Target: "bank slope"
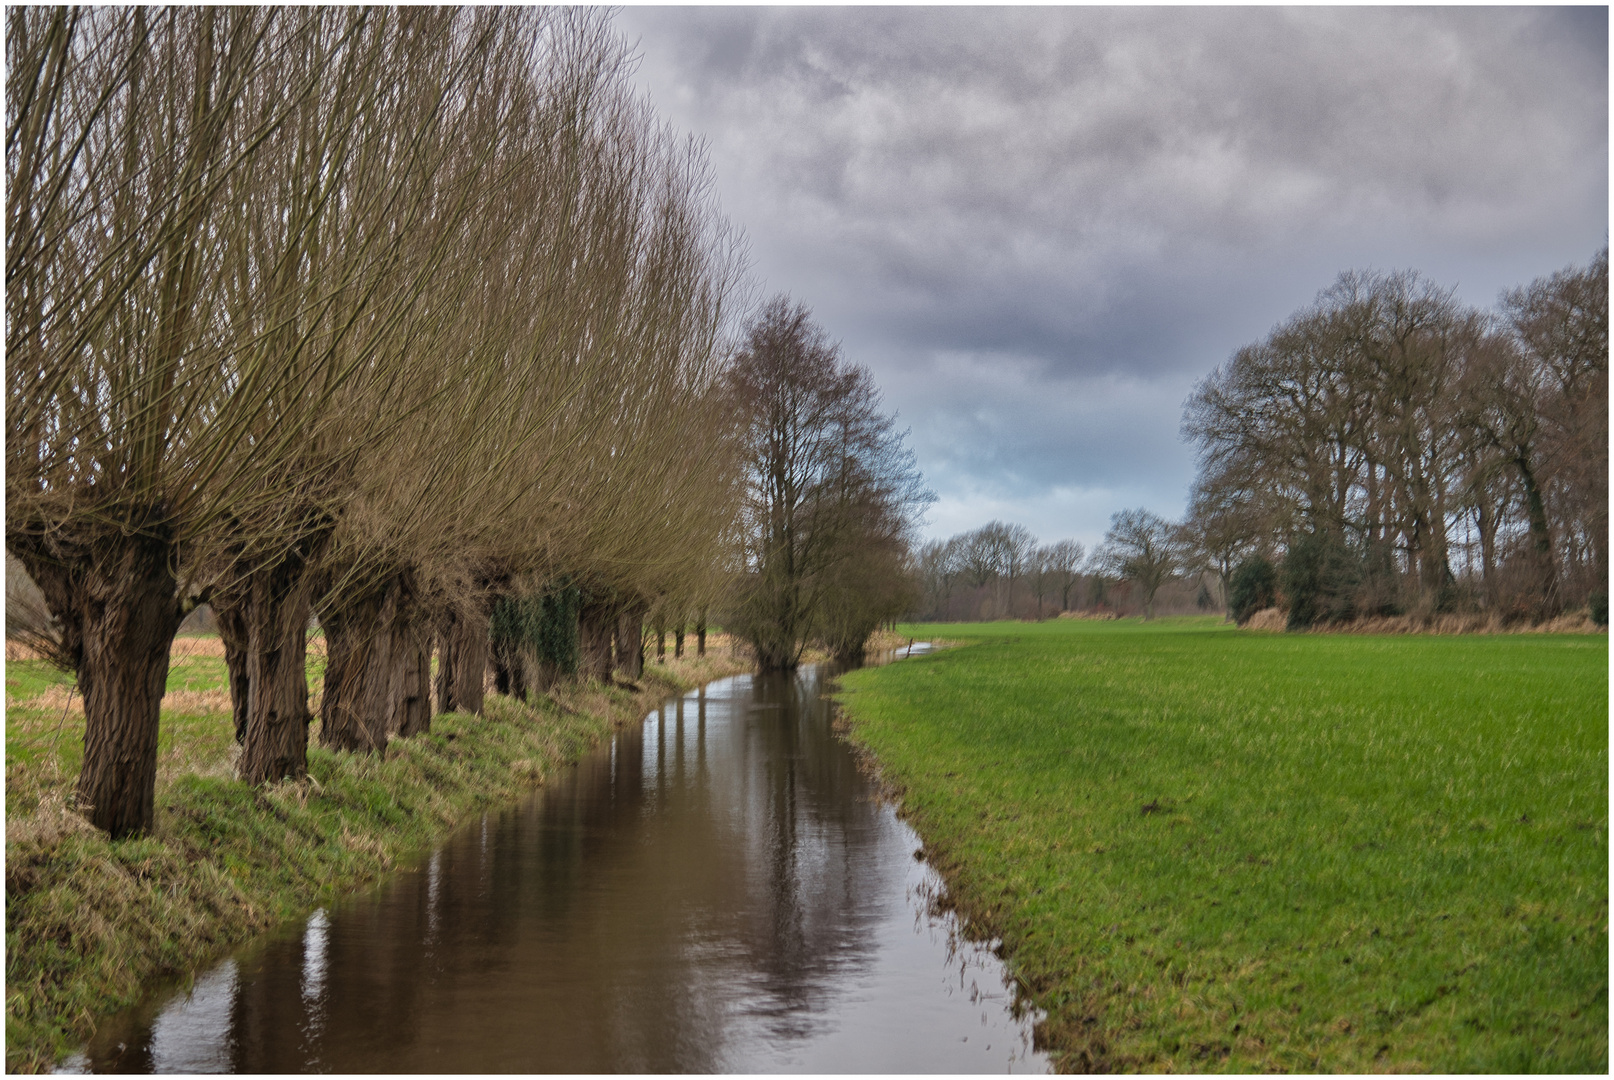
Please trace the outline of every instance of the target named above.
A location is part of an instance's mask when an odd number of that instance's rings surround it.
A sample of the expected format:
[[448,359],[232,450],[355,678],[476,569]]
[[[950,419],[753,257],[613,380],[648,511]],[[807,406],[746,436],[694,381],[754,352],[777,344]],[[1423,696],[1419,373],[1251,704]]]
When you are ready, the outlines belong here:
[[82,736],[83,715],[8,707],[6,890],[6,1071],[45,1070],[88,1035],[97,1017],[134,1002],[151,979],[190,972],[258,932],[376,879],[485,809],[512,802],[597,743],[616,725],[638,721],[667,695],[745,668],[739,659],[710,656],[665,668],[649,665],[637,689],[592,684],[563,687],[529,705],[489,694],[485,716],[439,714],[427,735],[391,742],[384,759],[310,747],[308,780],[252,788],[231,779],[228,697],[222,714],[164,716],[163,754],[181,763],[159,773],[156,835],[113,842],[64,809]]
[[1073,622],[901,628],[964,644],[920,660],[846,675],[843,696],[855,739],[872,753],[976,930],[1002,939],[1015,972],[1049,1017],[1040,1032],[1064,1069],[1378,1071],[1607,1071],[1608,645],[1606,636],[1372,637],[1249,634],[1191,618],[1150,624]]

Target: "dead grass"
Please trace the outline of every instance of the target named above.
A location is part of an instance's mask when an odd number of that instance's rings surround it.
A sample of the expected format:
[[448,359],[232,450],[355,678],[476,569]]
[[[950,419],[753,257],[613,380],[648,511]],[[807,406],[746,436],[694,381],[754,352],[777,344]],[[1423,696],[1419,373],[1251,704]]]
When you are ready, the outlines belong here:
[[[1577,610],[1542,623],[1504,622],[1498,615],[1475,613],[1460,614],[1383,616],[1356,619],[1343,623],[1313,626],[1307,633],[1324,633],[1388,635],[1428,634],[1443,635],[1466,634],[1607,634],[1607,628],[1594,623],[1587,612]],[[1287,626],[1287,614],[1275,607],[1256,612],[1245,625],[1243,629],[1281,633]]]
[[1260,610],[1254,613],[1244,625],[1243,629],[1267,632],[1283,632],[1287,625],[1287,614],[1280,609],[1274,607]]
[[[199,714],[217,713],[230,714],[232,708],[229,692],[224,689],[192,690],[170,690],[163,698],[162,709],[170,713]],[[7,707],[48,712],[55,714],[64,713],[82,717],[84,710],[83,697],[78,694],[75,685],[53,685],[34,697],[19,699],[7,698]]]
[[913,639],[891,630],[882,629],[876,631],[870,638],[866,645],[867,650],[871,653],[887,652],[905,648],[912,643]]
[[[170,662],[191,657],[223,659],[225,655],[222,640],[215,634],[183,634],[175,637],[170,653]],[[5,643],[5,657],[7,661],[44,659],[40,653],[22,641],[8,638]],[[322,634],[316,632],[308,638],[308,649],[310,657],[325,657],[325,640]]]

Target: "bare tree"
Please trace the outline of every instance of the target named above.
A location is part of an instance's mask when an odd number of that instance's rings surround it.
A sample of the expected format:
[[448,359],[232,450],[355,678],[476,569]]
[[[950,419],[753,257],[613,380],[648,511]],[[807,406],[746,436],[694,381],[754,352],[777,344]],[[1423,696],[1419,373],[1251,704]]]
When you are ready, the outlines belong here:
[[1072,539],[1059,540],[1047,549],[1047,565],[1051,578],[1051,585],[1060,594],[1060,611],[1070,611],[1071,591],[1081,579],[1081,569],[1086,553],[1083,545]]
[[1005,614],[1012,618],[1014,614],[1014,584],[1017,579],[1025,576],[1034,564],[1037,547],[1036,537],[1026,527],[1017,524],[1001,525],[999,541],[1006,584]]
[[[1388,274],[1349,273],[1261,342],[1246,347],[1196,389],[1185,407],[1184,434],[1198,444],[1201,471],[1190,525],[1205,551],[1225,544],[1287,547],[1296,537],[1336,536],[1330,563],[1361,579],[1358,610],[1438,610],[1457,601],[1451,552],[1461,546],[1452,532],[1478,524],[1486,595],[1495,600],[1491,573],[1516,534],[1529,537],[1514,557],[1515,569],[1529,565],[1526,608],[1537,618],[1554,611],[1553,584],[1560,576],[1553,530],[1553,474],[1541,403],[1551,397],[1549,365],[1529,360],[1522,313],[1509,316],[1512,351],[1490,317],[1458,305],[1449,292],[1411,272]],[[1580,330],[1558,334],[1558,339],[1597,342],[1600,331],[1597,288],[1576,286],[1586,301],[1566,304]],[[1539,282],[1534,295],[1546,311],[1553,287]],[[1606,506],[1606,492],[1597,492],[1587,505]],[[1580,365],[1595,379],[1598,360]],[[1530,304],[1515,293],[1516,313]],[[1606,461],[1606,448],[1587,459]]]
[[[1558,522],[1559,550],[1576,575],[1575,591],[1607,591],[1608,572],[1608,250],[1606,245],[1585,268],[1571,267],[1503,296],[1501,311],[1521,356],[1513,371],[1510,395],[1533,394],[1538,448],[1545,510]],[[1526,483],[1526,497],[1532,516],[1536,512]],[[1519,400],[1511,412],[1524,414],[1524,402]]]
[[926,614],[932,618],[949,619],[953,593],[962,575],[958,537],[945,541],[933,541],[921,547],[917,559],[917,570],[921,580]]
[[206,598],[219,607],[249,781],[300,772],[308,717],[302,650],[310,603],[317,607],[330,650],[321,732],[333,746],[371,750],[429,723],[429,630],[448,612],[465,651],[445,656],[454,681],[480,693],[488,604],[514,579],[580,574],[631,614],[711,560],[734,516],[734,448],[716,375],[728,302],[741,270],[738,245],[714,212],[704,160],[630,91],[628,50],[601,13],[482,10],[17,10],[8,11],[8,335],[7,544],[40,583],[55,620],[57,659],[78,670],[89,713],[79,804],[116,836],[150,827],[158,711],[169,644],[184,610]]
[[1114,514],[1102,548],[1102,564],[1120,579],[1135,582],[1142,595],[1146,619],[1152,619],[1154,598],[1160,586],[1173,574],[1180,563],[1175,527],[1163,518],[1142,509],[1128,509]]
[[1218,600],[1226,610],[1228,602],[1227,586],[1234,568],[1246,557],[1260,549],[1265,529],[1258,496],[1236,483],[1228,483],[1226,474],[1202,473],[1192,489],[1188,514],[1182,528],[1185,556],[1192,562],[1198,562],[1216,575]]
[[1028,561],[1027,572],[1037,607],[1037,620],[1041,620],[1043,616],[1043,601],[1054,589],[1055,572],[1053,568],[1053,555],[1052,548],[1048,546],[1040,546],[1035,549]]
[[824,603],[843,564],[867,552],[870,536],[888,536],[929,500],[901,433],[879,408],[879,395],[866,369],[846,364],[806,308],[781,296],[768,303],[752,322],[732,367],[730,384],[738,412],[750,420],[745,439],[745,491],[741,519],[744,569],[735,603],[734,627],[752,643],[760,670],[791,670],[798,664],[804,642],[823,629]]

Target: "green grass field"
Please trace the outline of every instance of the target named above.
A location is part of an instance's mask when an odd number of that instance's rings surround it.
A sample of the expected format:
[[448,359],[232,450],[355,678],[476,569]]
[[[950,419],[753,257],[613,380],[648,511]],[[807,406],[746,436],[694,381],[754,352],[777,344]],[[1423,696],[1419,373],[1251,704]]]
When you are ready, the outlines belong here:
[[856,740],[872,751],[976,930],[1002,938],[1016,974],[1048,1016],[1042,1032],[1066,1069],[1376,1071],[1388,1070],[1608,1072],[1608,637],[1272,635],[1242,632],[1204,619],[911,626],[902,633],[961,643],[934,656],[846,675],[843,694]]
[[[75,677],[42,660],[13,660],[6,663],[7,700],[21,703],[7,708],[6,756],[8,776],[6,810],[8,818],[33,811],[40,795],[40,783],[55,776],[76,776],[82,759],[83,709],[70,709],[68,700],[41,697],[54,687],[73,688]],[[168,692],[190,692],[189,709],[166,708],[159,732],[159,759],[170,762],[181,752],[188,758],[216,758],[224,755],[234,739],[226,701],[222,709],[206,709],[195,699],[207,691],[227,692],[227,670],[224,660],[206,657],[187,657],[172,661],[166,685]]]

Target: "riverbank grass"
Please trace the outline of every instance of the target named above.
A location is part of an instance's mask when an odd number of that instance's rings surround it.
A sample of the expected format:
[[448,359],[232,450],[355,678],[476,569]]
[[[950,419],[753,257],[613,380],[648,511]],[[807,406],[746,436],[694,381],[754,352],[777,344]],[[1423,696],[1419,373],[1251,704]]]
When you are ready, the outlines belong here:
[[[7,663],[6,1066],[12,1072],[45,1070],[87,1038],[96,1018],[134,1002],[149,980],[192,972],[249,936],[370,882],[429,848],[458,824],[489,808],[511,802],[581,755],[618,724],[635,722],[668,695],[744,668],[746,662],[723,655],[648,666],[636,689],[588,684],[559,690],[528,705],[489,694],[485,716],[438,715],[429,735],[392,742],[384,758],[309,749],[309,778],[255,789],[232,779],[235,750],[222,659],[175,654],[161,726],[156,834],[112,843],[67,809],[81,751],[84,717],[67,692],[72,680],[36,660]],[[309,665],[317,688],[317,657]]]
[[1608,640],[1606,636],[1385,637],[1253,634],[1223,627],[1214,619],[899,627],[901,633],[961,643],[924,659],[847,674],[843,694],[855,739],[873,754],[975,931],[1002,939],[1013,970],[1047,1018],[1039,1032],[1064,1070],[1606,1072],[1608,1067]]

